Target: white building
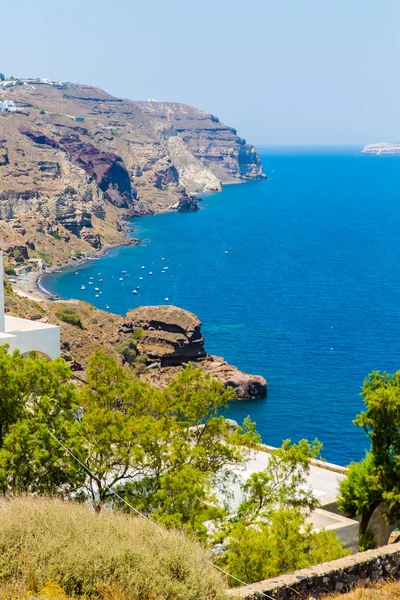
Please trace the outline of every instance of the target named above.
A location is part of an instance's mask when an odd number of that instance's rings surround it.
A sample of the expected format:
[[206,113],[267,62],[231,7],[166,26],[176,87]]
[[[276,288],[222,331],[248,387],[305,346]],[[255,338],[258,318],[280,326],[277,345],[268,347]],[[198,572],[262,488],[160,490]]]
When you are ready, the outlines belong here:
[[41,353],[52,359],[58,357],[60,353],[60,327],[17,317],[10,316],[5,314],[4,307],[3,260],[2,252],[0,252],[0,345],[8,344],[10,351],[17,349],[25,356],[29,356],[29,352],[36,351]]
[[5,101],[0,101],[0,111],[5,111],[16,110],[16,103],[12,100],[3,100]]

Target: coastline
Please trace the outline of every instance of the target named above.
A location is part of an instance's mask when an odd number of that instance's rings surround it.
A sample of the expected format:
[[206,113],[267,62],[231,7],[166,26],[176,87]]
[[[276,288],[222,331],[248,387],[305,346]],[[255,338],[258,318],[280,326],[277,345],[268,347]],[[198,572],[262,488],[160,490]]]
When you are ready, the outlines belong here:
[[[55,272],[61,272],[83,264],[89,261],[99,259],[113,249],[141,243],[139,238],[130,237],[130,233],[135,229],[127,224],[124,232],[126,243],[105,244],[101,249],[95,251],[89,256],[71,259],[59,265],[54,265],[39,271],[32,271],[18,278],[18,283],[12,285],[15,292],[21,296],[39,302],[46,300],[55,300],[59,298],[50,292],[40,283],[43,277]],[[155,216],[168,213],[180,212],[173,208],[164,208],[154,212],[151,216]],[[233,185],[246,184],[247,180],[237,180],[239,181],[221,182],[221,192],[224,186]],[[208,194],[202,194],[202,196],[198,196],[199,203],[206,197],[217,192],[211,192]],[[137,215],[126,219],[131,221],[138,218],[143,215]],[[29,289],[26,292],[22,287]],[[200,206],[198,210],[203,210]]]

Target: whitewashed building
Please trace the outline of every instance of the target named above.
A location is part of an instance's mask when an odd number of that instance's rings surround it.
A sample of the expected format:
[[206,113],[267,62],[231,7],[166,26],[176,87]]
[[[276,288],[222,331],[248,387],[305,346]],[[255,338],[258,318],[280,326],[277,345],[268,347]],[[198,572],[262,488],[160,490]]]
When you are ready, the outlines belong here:
[[25,356],[29,356],[30,352],[35,351],[39,352],[52,359],[58,357],[60,353],[60,327],[17,317],[10,316],[5,314],[4,305],[3,257],[0,251],[0,345],[8,344],[10,352],[17,349]]

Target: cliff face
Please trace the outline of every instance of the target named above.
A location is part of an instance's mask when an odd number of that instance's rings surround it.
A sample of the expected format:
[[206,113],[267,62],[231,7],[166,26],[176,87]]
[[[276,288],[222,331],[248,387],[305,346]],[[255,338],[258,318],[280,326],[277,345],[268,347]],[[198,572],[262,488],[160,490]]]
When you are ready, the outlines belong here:
[[180,139],[191,153],[201,164],[209,169],[221,183],[229,183],[241,181],[264,179],[260,158],[254,146],[248,145],[245,140],[237,136],[236,130],[221,123],[217,117],[191,106],[177,103],[147,102],[139,102],[139,106],[146,114],[165,122],[163,130],[164,135],[169,141],[175,135]]
[[[20,244],[22,240],[16,238],[9,223],[14,219],[21,219],[29,225],[35,219],[43,219],[43,226],[26,228],[40,252],[45,250],[49,262],[61,262],[71,254],[71,248],[89,253],[104,243],[123,242],[121,220],[129,216],[154,213],[163,210],[197,210],[197,201],[193,194],[221,190],[221,184],[265,178],[256,149],[237,136],[235,130],[220,123],[217,118],[194,107],[174,103],[138,102],[116,98],[99,89],[88,86],[71,84],[55,85],[25,83],[18,85],[0,82],[0,96],[15,103],[15,112],[0,112],[0,216],[5,222],[0,245],[10,241]],[[55,235],[59,244],[53,244]]]

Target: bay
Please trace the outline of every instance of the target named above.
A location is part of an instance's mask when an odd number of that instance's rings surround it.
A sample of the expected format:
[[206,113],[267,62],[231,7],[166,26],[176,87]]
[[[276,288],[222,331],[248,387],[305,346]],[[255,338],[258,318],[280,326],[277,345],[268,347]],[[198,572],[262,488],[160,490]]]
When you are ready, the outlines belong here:
[[[400,284],[399,280],[400,230],[399,157],[360,156],[360,148],[339,148],[291,149],[259,148],[268,180],[224,187],[223,192],[205,197],[199,213],[171,213],[134,220],[135,235],[145,240],[145,245],[112,249],[106,256],[70,270],[45,276],[43,287],[63,298],[78,298],[120,314],[140,305],[174,304],[193,312],[202,320],[207,352],[222,356],[242,370],[265,376],[268,381],[268,399],[231,403],[226,415],[239,421],[248,414],[255,420],[265,443],[277,446],[284,439],[317,438],[324,443],[323,456],[330,461],[345,464],[362,456],[367,445],[366,436],[351,423],[363,405],[360,391],[364,376],[375,369],[395,371],[400,367]],[[95,286],[103,293],[96,298]],[[96,285],[87,285],[91,276]]]

